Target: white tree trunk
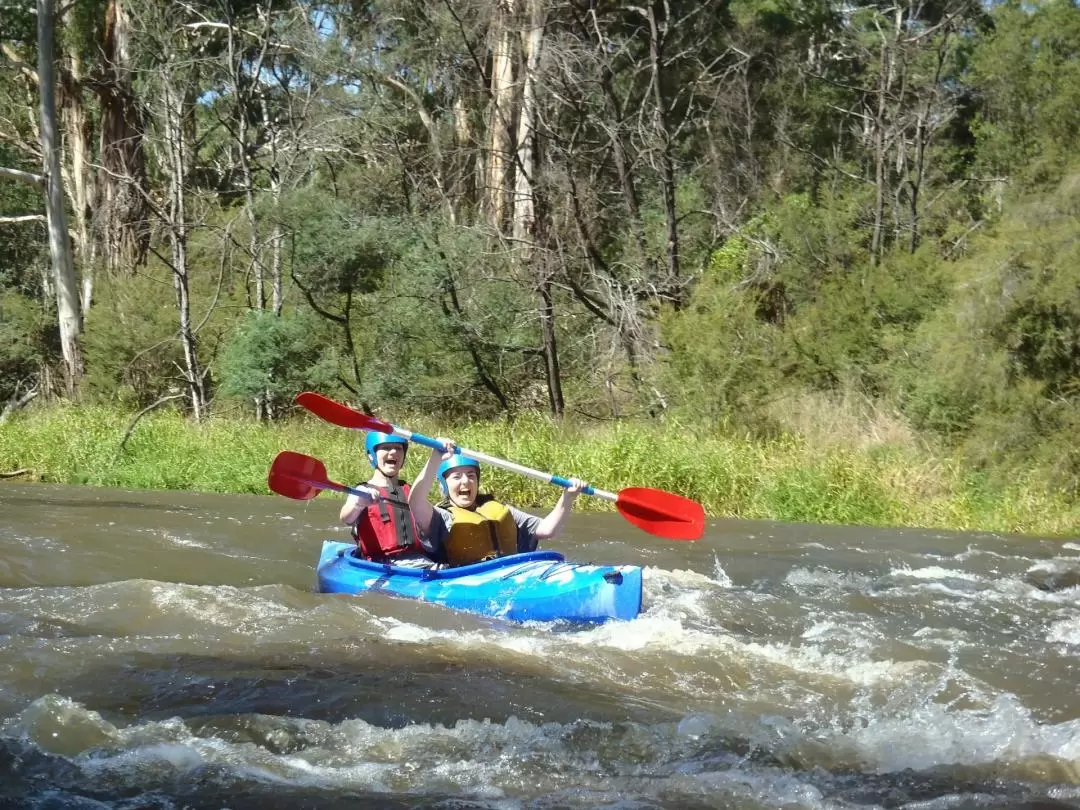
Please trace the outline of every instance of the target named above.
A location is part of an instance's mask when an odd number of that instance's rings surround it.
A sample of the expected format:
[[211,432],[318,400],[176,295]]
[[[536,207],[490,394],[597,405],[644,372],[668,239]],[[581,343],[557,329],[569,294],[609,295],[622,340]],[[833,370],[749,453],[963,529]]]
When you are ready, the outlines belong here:
[[65,363],[67,394],[74,397],[83,372],[83,364],[80,342],[82,323],[78,285],[73,264],[67,225],[61,165],[61,158],[57,127],[54,58],[53,0],[37,0],[38,71],[40,95],[40,133],[47,187],[46,193],[49,245],[56,299],[61,347]]
[[525,254],[526,259],[531,251],[533,227],[535,220],[535,175],[537,160],[537,75],[543,43],[543,36],[547,13],[544,0],[529,0],[529,21],[522,35],[522,57],[523,63],[522,96],[517,131],[517,162],[512,216],[513,222],[512,233],[515,241]]
[[182,88],[178,87],[167,65],[163,69],[164,121],[170,192],[169,219],[172,266],[179,320],[179,334],[185,360],[185,374],[189,387],[193,415],[198,422],[206,412],[206,395],[197,350],[196,336],[192,326],[187,254],[188,227],[186,207],[186,173],[188,162],[188,150],[187,135],[184,128],[186,100]]
[[64,127],[69,165],[68,197],[71,201],[75,224],[75,240],[82,276],[81,308],[83,313],[88,311],[92,301],[94,273],[93,268],[96,255],[96,242],[91,232],[92,201],[95,197],[95,185],[92,171],[91,136],[92,127],[83,95],[82,83],[83,79],[81,61],[75,54],[68,58],[68,71],[61,86],[61,117]]
[[513,146],[511,139],[514,94],[513,77],[512,28],[515,0],[498,0],[491,25],[492,53],[492,65],[488,133],[489,148],[487,158],[486,195],[489,220],[495,228],[501,228],[506,215],[513,158]]

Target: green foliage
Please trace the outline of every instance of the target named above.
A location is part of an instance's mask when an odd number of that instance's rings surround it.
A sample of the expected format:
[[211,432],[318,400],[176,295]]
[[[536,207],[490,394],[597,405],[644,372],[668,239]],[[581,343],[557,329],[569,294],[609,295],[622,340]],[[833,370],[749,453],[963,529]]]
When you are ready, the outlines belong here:
[[[43,222],[26,221],[0,224],[0,289],[16,289],[28,297],[36,298],[41,296],[41,268],[47,260],[45,253],[46,233]],[[44,195],[40,190],[29,185],[0,178],[0,217],[39,214],[44,211]],[[41,169],[30,164],[0,138],[0,166],[36,172]],[[10,79],[0,78],[0,89],[5,89]]]
[[[840,522],[861,525],[917,526],[1068,535],[1080,533],[1080,506],[1059,494],[1048,493],[1023,476],[996,482],[988,476],[967,472],[954,460],[896,448],[872,451],[826,450],[787,437],[765,441],[698,432],[678,423],[617,423],[602,427],[526,414],[516,420],[458,424],[424,418],[397,420],[426,435],[449,434],[462,444],[539,469],[583,478],[611,492],[638,484],[678,492],[701,502],[709,515],[789,521]],[[39,480],[126,488],[191,489],[200,491],[266,493],[266,471],[275,454],[285,448],[322,458],[333,480],[358,480],[368,473],[360,442],[353,434],[309,418],[267,424],[248,419],[211,419],[199,425],[174,413],[155,411],[142,418],[121,453],[118,447],[132,415],[111,408],[69,407],[22,411],[0,431],[0,469],[29,468]],[[540,513],[554,503],[558,491],[549,485],[507,471],[484,468],[482,487],[509,502]],[[332,520],[341,501],[328,492],[313,507]],[[580,497],[575,509],[611,511],[611,504],[598,498]],[[413,451],[408,459],[406,477],[415,477],[426,453]]]
[[[1061,493],[1075,492],[1080,462],[1071,451],[1080,411],[1077,195],[1069,177],[1080,136],[1080,12],[1072,2],[840,7],[820,0],[678,0],[671,6],[660,73],[653,70],[649,26],[620,4],[598,4],[584,26],[572,4],[550,7],[537,89],[536,242],[526,262],[507,215],[497,222],[489,196],[496,118],[482,65],[491,61],[492,4],[430,6],[397,0],[320,9],[318,22],[285,3],[131,5],[129,87],[110,87],[99,61],[106,0],[85,0],[69,7],[58,33],[58,66],[80,56],[86,84],[60,93],[60,102],[81,98],[93,143],[109,92],[133,93],[149,180],[157,261],[127,277],[97,275],[84,338],[88,400],[137,409],[185,388],[167,220],[174,204],[162,105],[166,83],[183,99],[185,222],[192,325],[217,412],[269,393],[272,413],[308,386],[397,415],[405,410],[463,420],[518,415],[546,404],[540,291],[550,295],[567,409],[607,417],[645,411],[707,431],[719,424],[768,440],[767,452],[796,460],[759,480],[745,470],[766,451],[718,441],[706,462],[677,454],[661,470],[643,463],[649,431],[617,429],[585,448],[618,456],[637,480],[659,478],[707,497],[716,509],[815,520],[905,520],[876,463],[842,455],[815,457],[791,436],[820,402],[839,424],[846,400],[895,418],[914,444],[943,442],[979,467],[985,478],[949,481],[951,521],[981,521],[994,510],[991,494],[1012,464]],[[43,227],[24,222],[0,229],[0,401],[57,359]],[[22,72],[0,70],[0,165],[38,170]],[[162,441],[178,448],[170,470],[127,467],[122,474],[170,486],[190,480],[194,442],[163,420]],[[96,188],[90,238],[101,240],[109,207],[97,154],[86,177],[64,166],[69,195],[83,179]],[[0,20],[0,35],[32,64],[33,20],[22,7]],[[282,270],[283,317],[257,312],[255,271]],[[0,216],[42,211],[40,191],[2,179]],[[547,427],[524,419],[502,429],[559,467]],[[670,274],[666,201],[674,191],[681,268]],[[100,240],[79,261],[97,261],[108,247]],[[506,110],[506,131],[516,139],[517,110]]]
[[1068,431],[1073,429],[1080,400],[1080,328],[1080,288],[1076,281],[1080,236],[1076,214],[1080,207],[1080,182],[1070,174],[1053,195],[1023,198],[1008,207],[997,228],[975,241],[966,259],[955,267],[955,288],[936,313],[919,331],[910,348],[911,364],[902,384],[906,410],[918,425],[961,438],[969,455],[983,465],[998,465],[1004,458],[1025,466],[1035,463],[1055,485],[1076,491],[1076,462],[1064,448],[1073,446]]
[[774,363],[780,329],[758,314],[768,307],[768,293],[745,283],[744,276],[752,252],[748,243],[740,237],[733,237],[714,253],[707,271],[683,310],[666,312],[662,321],[662,336],[669,349],[665,362],[665,379],[670,389],[682,392],[681,405],[688,411],[710,420],[736,419],[745,424],[761,424],[754,417],[779,380]]
[[304,311],[279,317],[265,311],[250,310],[232,333],[222,355],[219,370],[221,395],[251,401],[264,397],[273,411],[290,404],[297,393],[304,390],[328,390],[333,388],[336,381],[338,359],[333,349],[328,349],[329,336],[326,324],[311,313]]
[[340,199],[328,190],[317,186],[310,186],[289,196],[281,212],[281,217],[291,236],[291,255],[294,275],[305,291],[317,302],[336,312],[341,308],[341,296],[349,297],[374,291],[395,254],[395,223],[386,219],[362,215],[352,210],[347,200]]
[[85,318],[84,349],[88,370],[85,382],[86,394],[90,399],[142,407],[150,404],[162,396],[180,391],[185,384],[179,370],[183,367],[182,350],[177,339],[178,323],[174,294],[169,274],[151,269],[146,274],[130,279],[116,279],[103,275],[96,286],[96,302]]
[[58,337],[54,319],[39,303],[14,291],[0,289],[0,402],[5,402],[18,393],[31,387],[41,366],[56,359],[59,355]]
[[1069,0],[1039,0],[1033,3],[1022,3],[1012,0],[994,7],[992,32],[981,38],[973,51],[971,80],[983,102],[973,130],[976,137],[980,167],[985,175],[1010,177],[1016,175],[1023,184],[1042,186],[1058,182],[1075,153],[1080,131],[1080,7]]
[[28,44],[36,43],[36,16],[33,5],[26,3],[5,3],[3,13],[0,17],[0,40],[9,41],[16,41]]
[[501,407],[490,385],[511,400],[538,379],[536,300],[514,278],[503,257],[489,250],[487,234],[480,230],[452,229],[431,221],[420,226],[409,241],[384,290],[372,299],[372,316],[365,326],[366,368],[372,375],[364,380],[365,390],[377,401],[429,409],[443,414],[495,414]]
[[878,396],[891,388],[891,358],[902,352],[916,327],[936,310],[947,288],[939,259],[928,246],[913,254],[896,252],[875,266],[852,239],[852,229],[843,216],[845,200],[832,200],[830,205],[814,205],[806,195],[794,195],[747,225],[744,236],[734,237],[713,254],[708,271],[684,310],[664,316],[664,336],[672,350],[666,361],[670,386],[683,393],[683,403],[689,412],[768,430],[768,422],[760,414],[768,401],[795,388],[826,390],[853,389]]

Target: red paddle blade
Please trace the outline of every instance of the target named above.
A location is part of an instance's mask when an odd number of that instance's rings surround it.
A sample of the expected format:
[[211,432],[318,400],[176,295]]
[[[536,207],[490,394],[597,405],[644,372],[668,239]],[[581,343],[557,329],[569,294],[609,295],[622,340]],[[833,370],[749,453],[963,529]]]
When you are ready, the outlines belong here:
[[315,392],[304,392],[297,395],[296,403],[328,422],[342,427],[388,433],[393,433],[393,426],[383,421],[362,413]]
[[693,541],[699,539],[704,533],[704,510],[700,504],[685,497],[655,489],[642,487],[632,487],[621,490],[617,495],[616,508],[626,519],[646,532],[669,539]]
[[271,465],[268,476],[268,487],[276,493],[297,500],[309,500],[317,496],[323,487],[316,486],[321,483],[328,483],[325,465],[319,460],[309,456],[289,451],[282,451],[275,458]]

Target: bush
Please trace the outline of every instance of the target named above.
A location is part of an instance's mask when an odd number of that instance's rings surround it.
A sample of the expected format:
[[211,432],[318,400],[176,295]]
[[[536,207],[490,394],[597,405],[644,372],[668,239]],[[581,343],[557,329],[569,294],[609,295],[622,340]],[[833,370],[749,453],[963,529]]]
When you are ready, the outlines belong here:
[[252,402],[263,397],[271,413],[290,408],[296,394],[304,390],[331,389],[336,379],[338,360],[336,352],[330,348],[326,322],[305,310],[301,313],[278,316],[263,310],[249,310],[232,334],[223,353],[219,367],[220,395]]

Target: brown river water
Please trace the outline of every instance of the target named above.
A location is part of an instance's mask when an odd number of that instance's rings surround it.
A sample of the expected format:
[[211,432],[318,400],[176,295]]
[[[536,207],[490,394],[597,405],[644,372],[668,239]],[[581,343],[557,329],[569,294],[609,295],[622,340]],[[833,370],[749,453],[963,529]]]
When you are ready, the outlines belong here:
[[962,810],[1080,808],[1080,538],[1049,540],[993,535],[713,520],[699,543],[679,543],[646,535],[616,515],[573,515],[563,536],[549,545],[576,561],[639,564],[645,569],[645,608],[639,619],[584,629],[542,624],[514,625],[377,594],[352,597],[315,594],[313,568],[323,538],[343,539],[334,494],[303,504],[272,497],[126,491],[0,483],[0,807],[85,810],[161,808],[537,808],[756,808]]

